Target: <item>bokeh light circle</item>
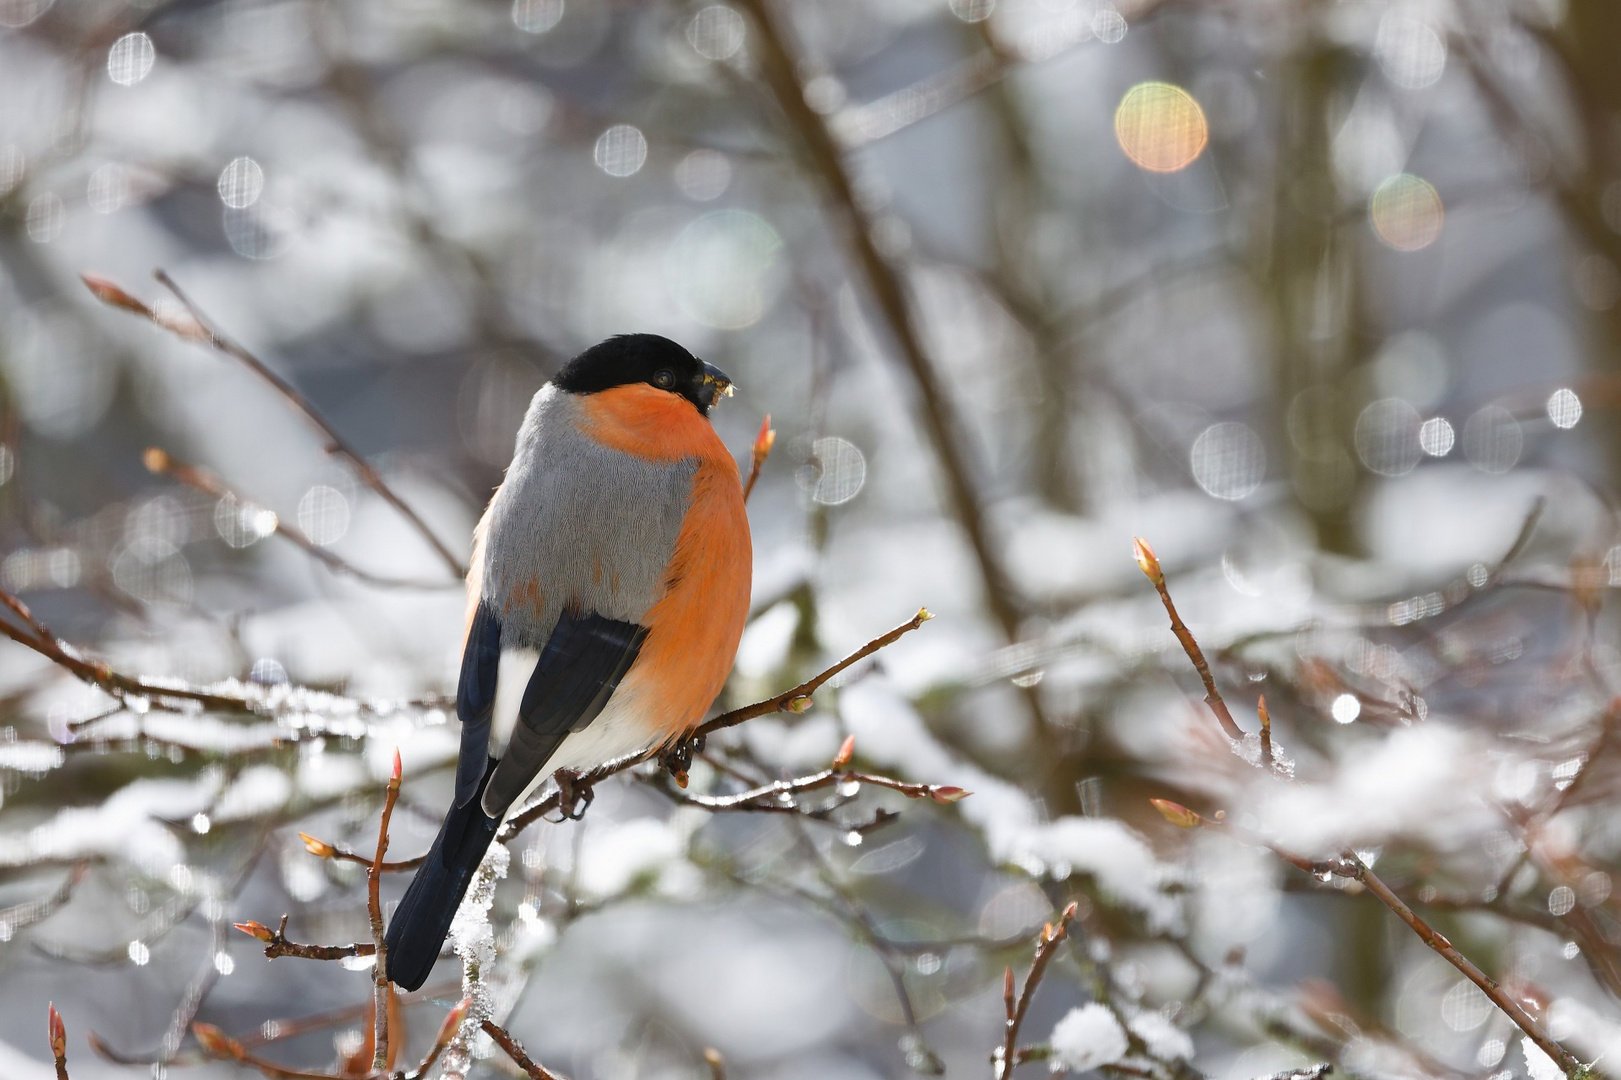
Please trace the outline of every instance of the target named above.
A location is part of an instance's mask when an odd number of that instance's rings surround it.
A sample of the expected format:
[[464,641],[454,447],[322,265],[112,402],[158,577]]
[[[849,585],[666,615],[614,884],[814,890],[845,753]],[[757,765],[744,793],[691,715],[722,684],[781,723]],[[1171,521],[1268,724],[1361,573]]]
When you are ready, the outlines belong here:
[[1439,237],[1444,221],[1444,208],[1441,198],[1433,185],[1419,177],[1404,173],[1389,178],[1380,184],[1370,200],[1370,220],[1379,238],[1390,247],[1402,251],[1417,251],[1429,246]]
[[1475,467],[1485,472],[1498,474],[1507,472],[1517,464],[1523,448],[1523,436],[1519,423],[1509,411],[1497,405],[1487,405],[1473,414],[1465,424],[1462,441],[1465,455]]
[[1198,158],[1208,143],[1209,129],[1204,111],[1191,94],[1177,86],[1162,82],[1145,82],[1132,87],[1124,96],[1115,113],[1114,128],[1118,144],[1129,159],[1139,167],[1152,172],[1174,172],[1185,168]]
[[1398,398],[1385,398],[1370,403],[1359,414],[1355,427],[1355,444],[1358,456],[1366,467],[1376,473],[1388,476],[1400,476],[1412,471],[1421,456],[1421,422],[1419,414],[1409,402]]
[[1571,388],[1560,388],[1552,393],[1546,403],[1546,411],[1550,421],[1557,427],[1563,429],[1573,428],[1580,420],[1583,413],[1582,403],[1578,395]]
[[644,134],[633,125],[619,124],[609,128],[597,139],[594,149],[594,161],[607,175],[624,178],[633,175],[641,169],[647,157],[648,145]]
[[961,21],[969,23],[976,23],[981,22],[990,17],[996,6],[996,0],[949,0],[949,5],[952,12]]
[[1230,501],[1241,500],[1255,491],[1265,477],[1266,459],[1264,447],[1258,435],[1245,424],[1234,422],[1221,422],[1206,428],[1195,441],[1190,453],[1190,465],[1194,478],[1201,488],[1214,497]]
[[724,210],[703,215],[684,228],[668,250],[665,269],[668,286],[685,314],[701,324],[723,330],[740,330],[757,322],[775,298],[780,282],[779,264],[783,241],[775,229],[760,216],[741,210]]
[[1443,457],[1450,453],[1455,444],[1456,436],[1454,429],[1450,422],[1441,417],[1433,417],[1424,421],[1420,428],[1419,435],[1420,445],[1425,454],[1435,457]]
[[240,156],[231,161],[220,173],[217,183],[217,189],[219,196],[226,206],[237,209],[244,209],[257,201],[263,191],[265,179],[262,167],[252,157]]
[[796,480],[815,502],[825,505],[840,505],[850,501],[861,491],[866,478],[866,459],[860,449],[848,440],[834,436],[816,439],[812,444],[807,461],[796,473]]
[[565,12],[565,0],[515,0],[511,14],[512,21],[519,29],[532,34],[543,34],[554,28],[561,20]]
[[133,32],[119,37],[109,49],[107,67],[109,78],[115,83],[122,86],[131,86],[143,80],[152,70],[156,59],[155,47],[150,37],[145,32]]
[[1439,80],[1444,70],[1447,54],[1445,42],[1431,24],[1396,8],[1385,13],[1379,24],[1374,51],[1382,70],[1391,82],[1406,89],[1420,89],[1431,85]]
[[738,53],[744,41],[745,28],[742,16],[731,8],[721,4],[714,4],[700,9],[687,24],[686,36],[693,49],[707,59],[714,61],[726,60]]

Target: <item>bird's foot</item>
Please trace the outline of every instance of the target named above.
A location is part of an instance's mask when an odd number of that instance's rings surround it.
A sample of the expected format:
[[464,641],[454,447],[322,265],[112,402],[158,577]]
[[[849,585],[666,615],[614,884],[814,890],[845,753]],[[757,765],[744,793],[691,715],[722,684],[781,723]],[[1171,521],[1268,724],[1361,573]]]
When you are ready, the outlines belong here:
[[584,779],[580,772],[570,769],[558,769],[553,777],[558,786],[560,799],[559,806],[560,816],[559,821],[582,819],[585,812],[594,800],[594,789],[592,784]]
[[686,788],[688,781],[688,774],[694,755],[703,752],[706,737],[700,735],[681,738],[660,756],[661,763],[671,774],[680,788]]

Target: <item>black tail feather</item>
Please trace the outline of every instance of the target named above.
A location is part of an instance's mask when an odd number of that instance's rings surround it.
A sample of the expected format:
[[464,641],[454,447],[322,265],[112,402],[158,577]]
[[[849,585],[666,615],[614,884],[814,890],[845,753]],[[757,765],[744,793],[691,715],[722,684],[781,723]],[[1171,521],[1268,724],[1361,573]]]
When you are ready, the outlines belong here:
[[452,921],[476,871],[497,830],[499,819],[487,817],[481,809],[482,782],[477,793],[463,805],[451,807],[429,852],[399,904],[386,932],[388,979],[409,992],[423,985],[437,960]]

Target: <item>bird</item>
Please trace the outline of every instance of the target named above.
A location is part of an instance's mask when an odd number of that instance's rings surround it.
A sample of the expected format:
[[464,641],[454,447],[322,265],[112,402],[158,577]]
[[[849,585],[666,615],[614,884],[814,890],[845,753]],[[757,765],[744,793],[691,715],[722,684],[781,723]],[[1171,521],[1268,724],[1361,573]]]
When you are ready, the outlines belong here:
[[531,399],[517,436],[514,457],[474,532],[456,710],[462,726],[453,800],[437,836],[392,916],[385,938],[387,977],[406,991],[421,987],[438,957],[457,909],[501,823],[541,782],[561,769],[581,773],[630,753],[676,744],[695,728],[724,687],[750,606],[752,547],[738,467],[709,420],[711,406],[732,392],[731,378],[666,337],[639,333],[611,337],[570,359]]

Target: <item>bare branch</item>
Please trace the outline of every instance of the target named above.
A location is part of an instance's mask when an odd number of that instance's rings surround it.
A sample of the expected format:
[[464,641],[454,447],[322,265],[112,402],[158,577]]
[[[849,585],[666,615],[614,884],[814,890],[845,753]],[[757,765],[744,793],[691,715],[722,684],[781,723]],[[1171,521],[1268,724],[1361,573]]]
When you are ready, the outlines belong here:
[[[428,581],[411,578],[399,578],[377,575],[355,566],[313,540],[278,514],[272,533],[289,541],[334,572],[374,586],[412,589],[437,590],[460,587],[456,581]],[[143,454],[143,463],[150,472],[171,478],[188,487],[217,499],[230,496],[245,504],[259,505],[257,501],[245,496],[226,485],[219,477],[205,469],[179,461],[160,448],[151,447]]]
[[1005,1007],[1004,1040],[996,1055],[994,1074],[998,1080],[1004,1080],[1019,1062],[1017,1044],[1019,1032],[1036,989],[1039,985],[1050,961],[1067,934],[1068,928],[1077,911],[1077,904],[1073,902],[1064,909],[1057,923],[1046,924],[1038,941],[1031,969],[1016,999],[1014,992],[1014,976],[1012,966],[1005,968],[1004,985],[1004,1003]]
[[375,946],[371,943],[356,943],[347,945],[329,946],[305,944],[289,941],[285,936],[285,927],[289,917],[283,915],[279,928],[274,930],[255,921],[238,922],[233,924],[236,929],[265,943],[264,954],[268,960],[287,956],[324,961],[339,960],[351,957],[370,956],[375,954]]
[[[812,695],[830,679],[853,664],[898,640],[934,617],[927,609],[920,609],[912,619],[868,643],[812,678],[790,690],[769,699],[721,715],[697,727],[690,738],[697,739],[715,731],[736,725],[757,717],[780,711],[802,713],[811,703]],[[506,842],[529,825],[564,806],[563,794],[558,789],[507,819],[497,834],[497,842]],[[585,789],[611,776],[659,755],[660,747],[614,759],[571,781],[570,786],[576,790]]]
[[109,281],[88,275],[81,275],[87,286],[102,302],[143,316],[184,339],[204,344],[238,361],[266,382],[317,429],[328,452],[345,460],[361,482],[401,514],[434,550],[454,578],[461,579],[467,572],[461,562],[384,480],[375,468],[322,416],[309,399],[247,349],[220,333],[170,276],[160,268],[153,275],[185,309],[186,320],[150,307]]
[[205,707],[231,711],[255,711],[245,698],[159,684],[116,672],[103,662],[86,660],[70,649],[34,616],[22,601],[8,592],[0,589],[0,603],[25,623],[26,629],[0,618],[0,633],[38,653],[82,680],[101,689],[122,702],[132,696],[146,699],[155,707],[174,708],[173,702],[193,702]]
[[388,1022],[391,988],[387,975],[385,933],[380,896],[380,888],[384,859],[389,843],[389,824],[402,782],[402,759],[396,747],[379,825],[376,853],[368,872],[368,911],[375,956],[373,969],[374,995],[374,1043],[373,1070],[380,1072],[390,1065],[392,1057]]
[[1242,741],[1245,735],[1234,720],[1214,681],[1202,650],[1194,637],[1180,618],[1167,588],[1162,569],[1152,549],[1144,539],[1135,537],[1134,542],[1138,564],[1156,589],[1170,617],[1171,628],[1200,677],[1206,690],[1205,701],[1226,735],[1234,741]]
[[568,1080],[559,1074],[552,1072],[531,1059],[511,1035],[493,1021],[486,1019],[481,1024],[482,1030],[533,1080]]

